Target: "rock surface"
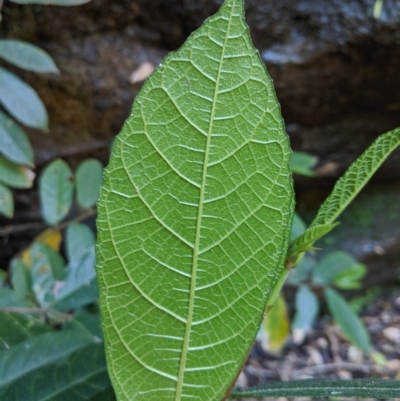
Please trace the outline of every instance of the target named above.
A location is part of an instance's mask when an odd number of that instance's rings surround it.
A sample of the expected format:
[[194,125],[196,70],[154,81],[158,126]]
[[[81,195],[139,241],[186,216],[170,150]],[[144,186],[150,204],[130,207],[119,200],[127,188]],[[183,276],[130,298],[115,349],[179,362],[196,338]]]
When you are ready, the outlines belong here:
[[[336,176],[380,133],[400,125],[400,76],[398,72],[400,61],[400,0],[384,0],[382,13],[377,20],[372,15],[374,0],[366,0],[317,2],[313,0],[287,0],[279,2],[246,0],[247,18],[254,41],[274,80],[293,147],[318,155],[324,161],[335,161],[341,166]],[[109,141],[119,130],[130,109],[132,101],[140,86],[129,84],[129,77],[133,70],[146,60],[158,65],[165,53],[182,44],[186,37],[217,9],[222,0],[120,0],[110,3],[104,0],[95,0],[81,7],[46,7],[42,6],[22,7],[7,3],[5,15],[5,32],[7,36],[28,39],[49,50],[63,73],[59,77],[39,77],[26,73],[25,78],[33,84],[45,101],[51,115],[51,136],[44,138],[35,133],[37,162],[42,163],[57,155],[66,156],[90,152],[105,160]],[[380,177],[400,178],[400,152],[396,153],[380,172]]]

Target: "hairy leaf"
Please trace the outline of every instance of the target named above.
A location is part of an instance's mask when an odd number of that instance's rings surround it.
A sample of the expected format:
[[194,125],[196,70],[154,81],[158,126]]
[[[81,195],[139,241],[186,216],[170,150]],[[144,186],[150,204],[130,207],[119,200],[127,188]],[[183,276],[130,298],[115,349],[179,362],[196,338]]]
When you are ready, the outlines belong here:
[[30,127],[48,131],[48,118],[46,110],[41,100],[33,88],[27,84],[14,74],[1,67],[0,68],[0,102],[12,116],[16,118],[20,122]]
[[337,182],[332,192],[321,206],[316,217],[311,224],[310,228],[322,225],[326,225],[333,224],[337,218],[357,195],[393,150],[397,148],[400,144],[400,127],[379,136],[371,146],[353,163],[342,177]]
[[241,398],[250,397],[254,398],[277,397],[353,397],[366,398],[389,399],[398,398],[400,391],[400,380],[364,379],[342,380],[334,379],[330,380],[320,379],[308,379],[306,380],[299,380],[283,382],[269,382],[267,385],[249,389],[244,391],[236,392],[232,393],[231,398]]
[[4,157],[13,162],[19,164],[23,164],[33,168],[33,151],[30,143],[25,133],[13,120],[0,110],[0,152]]
[[290,151],[274,90],[258,52],[253,47],[243,17],[243,0],[226,0],[219,12],[204,23],[177,52],[171,53],[149,78],[136,98],[132,113],[115,143],[111,161],[106,171],[99,203],[97,260],[102,318],[110,374],[119,400],[182,400],[190,398],[220,401],[233,381],[258,329],[268,297],[281,275],[293,213],[293,194],[289,167]]
[[2,58],[18,67],[32,71],[39,72],[59,72],[52,58],[42,49],[29,43],[23,41],[11,39],[0,40],[0,58]]

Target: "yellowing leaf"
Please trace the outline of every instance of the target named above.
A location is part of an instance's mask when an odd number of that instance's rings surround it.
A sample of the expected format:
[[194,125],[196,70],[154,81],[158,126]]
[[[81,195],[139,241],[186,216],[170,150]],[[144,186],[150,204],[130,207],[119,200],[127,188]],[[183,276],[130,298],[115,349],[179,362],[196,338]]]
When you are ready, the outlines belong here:
[[60,231],[52,228],[48,228],[38,235],[32,242],[21,254],[21,258],[27,266],[31,267],[31,247],[36,243],[40,243],[45,244],[49,246],[56,251],[59,251],[62,238],[62,235]]

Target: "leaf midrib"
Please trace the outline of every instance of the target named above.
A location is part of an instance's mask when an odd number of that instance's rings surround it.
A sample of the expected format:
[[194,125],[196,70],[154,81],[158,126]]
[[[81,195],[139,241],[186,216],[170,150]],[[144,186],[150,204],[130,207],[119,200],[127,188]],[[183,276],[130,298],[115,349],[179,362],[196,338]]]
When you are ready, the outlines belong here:
[[206,183],[211,136],[216,107],[223,61],[224,61],[225,51],[232,21],[232,16],[235,6],[236,0],[234,0],[231,7],[231,11],[229,16],[228,23],[220,60],[215,86],[213,101],[211,112],[204,158],[204,162],[201,183],[199,201],[195,239],[193,251],[193,257],[190,286],[188,312],[184,338],[178,376],[175,397],[175,401],[180,401],[181,399],[183,383],[190,338],[193,317],[194,301],[197,273],[197,269],[201,232],[204,198]]

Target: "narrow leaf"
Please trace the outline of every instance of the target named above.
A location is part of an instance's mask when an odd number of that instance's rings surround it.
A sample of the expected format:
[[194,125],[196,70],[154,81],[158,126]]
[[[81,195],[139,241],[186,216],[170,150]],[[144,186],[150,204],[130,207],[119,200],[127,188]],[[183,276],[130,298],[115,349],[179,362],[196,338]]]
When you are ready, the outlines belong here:
[[13,163],[2,157],[0,157],[0,182],[14,188],[28,188],[32,187],[33,182],[35,175],[32,170],[20,165]]
[[0,68],[0,102],[12,116],[16,118],[20,122],[30,127],[48,131],[48,118],[46,110],[41,100],[33,88],[27,84],[14,74],[1,67]]
[[9,62],[21,68],[32,71],[46,73],[50,72],[57,73],[58,70],[52,58],[42,49],[29,43],[23,41],[11,39],[2,39],[0,42],[0,57]]
[[80,259],[74,259],[69,265],[67,269],[67,275],[62,287],[56,296],[52,306],[55,309],[62,310],[76,309],[91,303],[98,299],[98,289],[95,270],[95,261],[94,248],[88,250]]
[[400,144],[400,127],[379,136],[371,146],[353,163],[342,177],[337,182],[332,192],[321,206],[317,214],[310,227],[332,224],[357,195],[393,150],[397,148]]
[[244,391],[237,392],[233,392],[230,398],[240,398],[251,397],[255,398],[274,397],[352,397],[382,399],[391,399],[398,398],[400,394],[400,380],[372,379],[364,379],[342,380],[334,379],[330,380],[320,379],[308,379],[306,380],[300,380],[284,382],[270,382],[266,385],[252,388]]
[[94,159],[88,159],[81,163],[78,167],[76,173],[76,181],[77,201],[80,207],[87,209],[93,207],[97,202],[102,182],[103,168],[101,164],[98,160]]
[[353,311],[350,306],[340,294],[333,289],[327,288],[325,291],[325,297],[328,303],[329,308],[334,318],[341,328],[343,332],[350,341],[364,352],[369,353],[371,352],[371,344],[369,335],[362,321]]
[[218,13],[206,21],[177,52],[171,53],[149,78],[136,98],[132,112],[115,144],[110,164],[106,170],[102,192],[99,202],[97,265],[101,294],[100,299],[110,375],[119,400],[175,401],[193,398],[210,401],[220,401],[237,374],[238,368],[243,362],[259,327],[268,297],[282,273],[293,212],[293,192],[289,168],[290,150],[273,87],[258,53],[252,45],[244,18],[243,0],[226,0]]
[[12,2],[20,4],[40,4],[45,5],[64,6],[74,6],[83,4],[87,3],[92,0],[11,0]]
[[0,110],[0,153],[9,160],[18,164],[23,164],[32,167],[34,166],[33,161],[33,151],[30,143],[25,133],[13,120]]
[[75,260],[80,260],[83,255],[91,248],[95,245],[95,237],[93,232],[88,226],[83,224],[74,223],[69,225],[65,233],[66,245],[66,249],[68,260],[70,263]]
[[57,159],[46,166],[39,180],[39,191],[43,216],[46,222],[51,225],[55,225],[64,219],[71,208],[73,197],[74,180],[72,172],[68,165],[62,159]]
[[0,214],[1,214],[6,217],[10,218],[13,216],[14,212],[14,204],[13,197],[12,193],[9,188],[1,184],[0,185]]

